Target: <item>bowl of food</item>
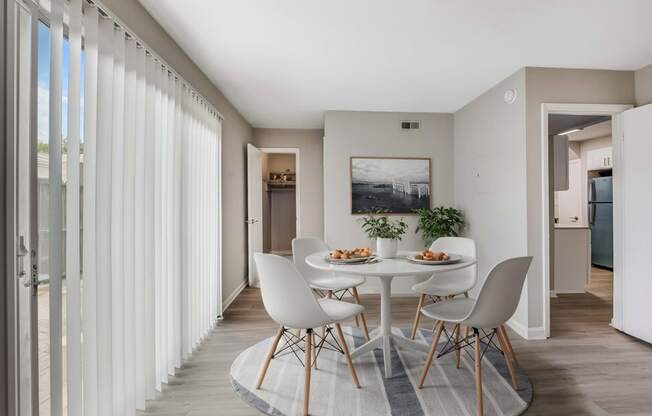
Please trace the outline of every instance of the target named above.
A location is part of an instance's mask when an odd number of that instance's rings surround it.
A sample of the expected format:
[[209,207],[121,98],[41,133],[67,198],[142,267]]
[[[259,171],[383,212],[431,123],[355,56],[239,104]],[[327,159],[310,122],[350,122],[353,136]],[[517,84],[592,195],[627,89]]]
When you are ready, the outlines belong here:
[[421,264],[439,265],[456,263],[461,260],[461,256],[451,253],[427,250],[425,250],[417,254],[408,256],[408,260]]
[[352,250],[342,249],[338,249],[331,251],[327,257],[327,261],[334,263],[340,264],[355,263],[364,262],[369,260],[373,258],[374,256],[370,248],[355,248]]

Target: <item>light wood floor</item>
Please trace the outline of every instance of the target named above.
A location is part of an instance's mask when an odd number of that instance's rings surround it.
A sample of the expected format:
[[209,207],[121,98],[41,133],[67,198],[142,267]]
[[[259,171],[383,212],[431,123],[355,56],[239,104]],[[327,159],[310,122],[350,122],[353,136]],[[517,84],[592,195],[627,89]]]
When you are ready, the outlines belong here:
[[[533,404],[526,414],[539,416],[564,415],[652,415],[652,347],[620,333],[608,326],[611,317],[611,273],[596,269],[587,294],[559,296],[551,301],[551,338],[544,341],[524,341],[510,331],[518,361],[531,378],[535,391]],[[274,334],[275,326],[265,313],[258,290],[246,289],[226,312],[224,320],[163,390],[158,399],[148,403],[148,410],[140,415],[176,416],[253,415],[258,414],[242,402],[232,390],[229,379],[230,365],[240,351],[258,341]],[[393,298],[393,317],[397,325],[409,326],[412,320],[417,298]],[[364,295],[363,299],[371,326],[378,325],[379,297],[374,295]]]

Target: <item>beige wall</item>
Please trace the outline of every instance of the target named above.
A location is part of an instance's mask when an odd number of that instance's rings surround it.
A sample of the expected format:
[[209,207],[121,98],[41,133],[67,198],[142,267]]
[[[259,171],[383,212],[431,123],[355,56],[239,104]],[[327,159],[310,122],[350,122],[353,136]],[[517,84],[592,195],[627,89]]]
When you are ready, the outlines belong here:
[[528,327],[538,336],[543,332],[543,303],[544,299],[542,273],[542,232],[541,181],[541,103],[634,104],[634,72],[628,71],[589,70],[574,69],[526,68],[526,126],[527,136],[526,140],[527,156],[527,221],[528,239],[527,243],[528,253],[535,256],[528,277]]
[[246,212],[246,183],[245,144],[250,141],[252,134],[251,126],[175,42],[136,0],[103,0],[103,2],[136,36],[140,38],[217,108],[223,116],[222,168],[223,188],[223,236],[224,246],[222,251],[223,267],[223,289],[222,298],[226,299],[246,280],[247,258],[247,249],[245,220]]
[[640,69],[635,72],[635,89],[636,105],[640,106],[643,105],[652,103],[652,64],[647,66]]
[[323,130],[283,129],[261,129],[255,128],[253,132],[253,144],[261,148],[299,148],[300,202],[300,230],[301,236],[310,236],[322,238],[324,225],[323,218]]
[[[359,216],[351,215],[350,156],[361,156],[430,157],[431,161],[432,192],[431,205],[452,205],[453,199],[453,114],[327,111],[325,116],[324,161],[324,221],[325,239],[331,247],[351,248],[358,246],[374,246],[360,228]],[[423,249],[423,242],[420,236],[414,234],[416,216],[405,216],[410,228],[399,245],[399,249]],[[394,292],[411,293],[412,279],[397,279],[394,283]],[[400,120],[421,120],[421,129],[410,131],[400,130]],[[363,291],[374,291],[378,289],[376,281],[370,281],[363,287]]]
[[[506,258],[527,255],[526,155],[525,102],[525,70],[522,69],[480,96],[454,114],[455,204],[464,211],[468,223],[466,234],[476,241],[478,253],[478,271],[481,282],[495,264]],[[515,325],[527,327],[527,286],[523,291],[522,299],[512,320]],[[516,101],[512,104],[505,103],[503,98],[504,92],[514,88],[518,93]]]

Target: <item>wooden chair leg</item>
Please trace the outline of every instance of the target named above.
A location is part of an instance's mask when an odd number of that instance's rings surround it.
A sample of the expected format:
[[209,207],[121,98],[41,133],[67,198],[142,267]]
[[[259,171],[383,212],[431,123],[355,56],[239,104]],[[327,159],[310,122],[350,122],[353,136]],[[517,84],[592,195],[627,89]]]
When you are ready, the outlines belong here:
[[339,323],[335,324],[341,344],[343,350],[346,358],[348,367],[356,387],[359,388],[361,387],[358,379],[356,371],[354,367],[348,346],[344,337],[343,332]]
[[476,391],[477,413],[478,416],[483,416],[483,404],[482,381],[481,352],[481,345],[479,331],[474,328],[475,340],[475,377]]
[[314,330],[311,334],[312,342],[311,340],[312,348],[312,354],[313,366],[316,371],[318,369],[317,364],[317,346],[315,340],[316,336],[314,332]]
[[456,347],[456,368],[460,368],[461,350],[459,345],[461,328],[460,324],[457,324],[454,329],[455,333],[455,337],[454,339]]
[[425,299],[426,295],[421,293],[420,298],[417,307],[411,334],[411,339],[415,339],[416,334],[419,324],[421,316],[421,309],[423,306]]
[[275,353],[285,328],[281,326],[278,331],[271,345],[265,360],[259,374],[259,377],[256,385],[256,389],[260,389],[269,366],[273,357],[274,353]]
[[[362,323],[365,336],[366,340],[369,341],[370,337],[366,320],[364,313],[362,313],[359,315]],[[357,289],[357,288],[353,287],[352,290],[353,295],[354,299],[357,304],[361,305],[361,303]]]
[[513,366],[512,358],[504,338],[504,334],[498,329],[496,329],[495,332],[498,336],[499,343],[505,359],[511,379],[514,390],[518,390],[518,386]]
[[444,328],[444,321],[437,321],[436,323],[437,331],[432,343],[431,348],[428,354],[424,369],[423,369],[421,378],[418,387],[420,389],[422,388],[433,359],[434,355],[437,350],[438,345],[441,334]]
[[510,340],[504,325],[501,325],[498,329],[503,335],[503,337],[506,343],[507,349],[509,350],[511,358],[514,363],[518,363]]
[[312,329],[308,329],[305,339],[306,339],[304,362],[305,373],[304,386],[304,401],[303,412],[304,416],[308,416],[309,414],[310,383],[311,379],[311,363],[312,341]]

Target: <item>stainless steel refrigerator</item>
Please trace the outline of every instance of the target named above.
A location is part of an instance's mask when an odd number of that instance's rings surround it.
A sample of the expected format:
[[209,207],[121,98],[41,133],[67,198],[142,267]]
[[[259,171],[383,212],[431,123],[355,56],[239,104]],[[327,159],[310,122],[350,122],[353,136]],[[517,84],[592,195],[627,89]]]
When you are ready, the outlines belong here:
[[589,223],[591,230],[591,261],[593,265],[613,269],[613,233],[612,176],[606,177],[591,178],[589,197]]

